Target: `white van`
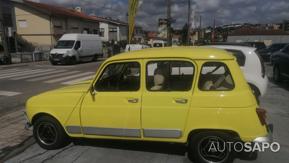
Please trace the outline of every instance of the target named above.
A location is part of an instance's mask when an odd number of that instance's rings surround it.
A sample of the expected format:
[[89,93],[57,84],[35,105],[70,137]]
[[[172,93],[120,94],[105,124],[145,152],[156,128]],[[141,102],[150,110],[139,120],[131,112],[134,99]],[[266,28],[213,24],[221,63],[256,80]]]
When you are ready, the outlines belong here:
[[99,36],[98,35],[90,34],[64,34],[58,41],[55,47],[50,52],[49,61],[54,65],[58,63],[67,64],[74,64],[81,61],[88,61],[97,60],[97,59],[101,54],[102,56],[102,42]]

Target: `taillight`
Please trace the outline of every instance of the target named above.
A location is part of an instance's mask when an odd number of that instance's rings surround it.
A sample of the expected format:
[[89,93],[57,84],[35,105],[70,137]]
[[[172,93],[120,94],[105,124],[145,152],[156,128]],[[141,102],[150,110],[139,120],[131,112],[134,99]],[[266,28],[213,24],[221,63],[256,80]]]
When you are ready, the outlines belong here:
[[263,77],[264,79],[266,72],[265,73],[266,69],[265,71],[265,65],[263,60],[261,56],[260,58],[260,54],[256,51],[255,52],[257,55],[259,59],[261,66],[262,79]]
[[256,111],[259,119],[262,125],[266,125],[266,117],[267,119],[266,113],[267,113],[265,109],[259,108],[257,108]]

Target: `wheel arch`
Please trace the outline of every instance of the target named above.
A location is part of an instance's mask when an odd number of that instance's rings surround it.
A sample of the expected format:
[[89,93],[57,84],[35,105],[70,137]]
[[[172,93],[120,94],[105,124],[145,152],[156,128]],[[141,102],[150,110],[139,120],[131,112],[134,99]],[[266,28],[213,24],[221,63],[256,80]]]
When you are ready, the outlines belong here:
[[235,140],[240,140],[240,135],[236,131],[228,129],[212,129],[206,128],[208,129],[197,129],[190,131],[188,135],[187,142],[190,142],[190,140],[193,136],[199,134],[197,133],[208,132],[217,132],[226,133],[233,136],[235,138],[237,139]]
[[48,116],[54,119],[60,124],[62,125],[63,128],[63,126],[58,119],[54,116],[48,113],[42,112],[40,113],[38,113],[33,116],[31,122],[32,125],[34,125],[34,124],[39,118],[44,116]]

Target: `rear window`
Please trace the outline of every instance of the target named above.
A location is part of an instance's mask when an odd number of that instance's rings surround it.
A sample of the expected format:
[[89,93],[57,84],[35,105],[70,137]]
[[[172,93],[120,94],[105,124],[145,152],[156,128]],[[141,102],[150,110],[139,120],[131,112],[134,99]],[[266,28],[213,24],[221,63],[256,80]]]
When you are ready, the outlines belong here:
[[228,68],[225,63],[219,62],[205,62],[202,67],[198,85],[199,89],[203,91],[228,91],[234,89],[234,82],[231,74]]
[[243,52],[239,50],[227,49],[226,50],[230,52],[236,57],[237,61],[237,62],[239,65],[240,66],[244,66],[245,64],[246,57]]

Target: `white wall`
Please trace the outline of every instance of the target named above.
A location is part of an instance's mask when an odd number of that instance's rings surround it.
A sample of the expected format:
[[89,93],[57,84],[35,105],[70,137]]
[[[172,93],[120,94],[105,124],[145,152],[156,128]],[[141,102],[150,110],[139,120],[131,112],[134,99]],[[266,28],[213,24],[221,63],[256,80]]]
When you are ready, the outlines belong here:
[[104,30],[104,36],[101,36],[101,40],[104,41],[109,41],[109,34],[108,36],[109,27],[108,23],[102,22],[101,21],[99,27],[100,25],[100,31],[102,27]]
[[250,42],[259,41],[263,41],[267,46],[274,43],[289,43],[289,35],[250,35],[246,36],[228,36],[227,42]]

